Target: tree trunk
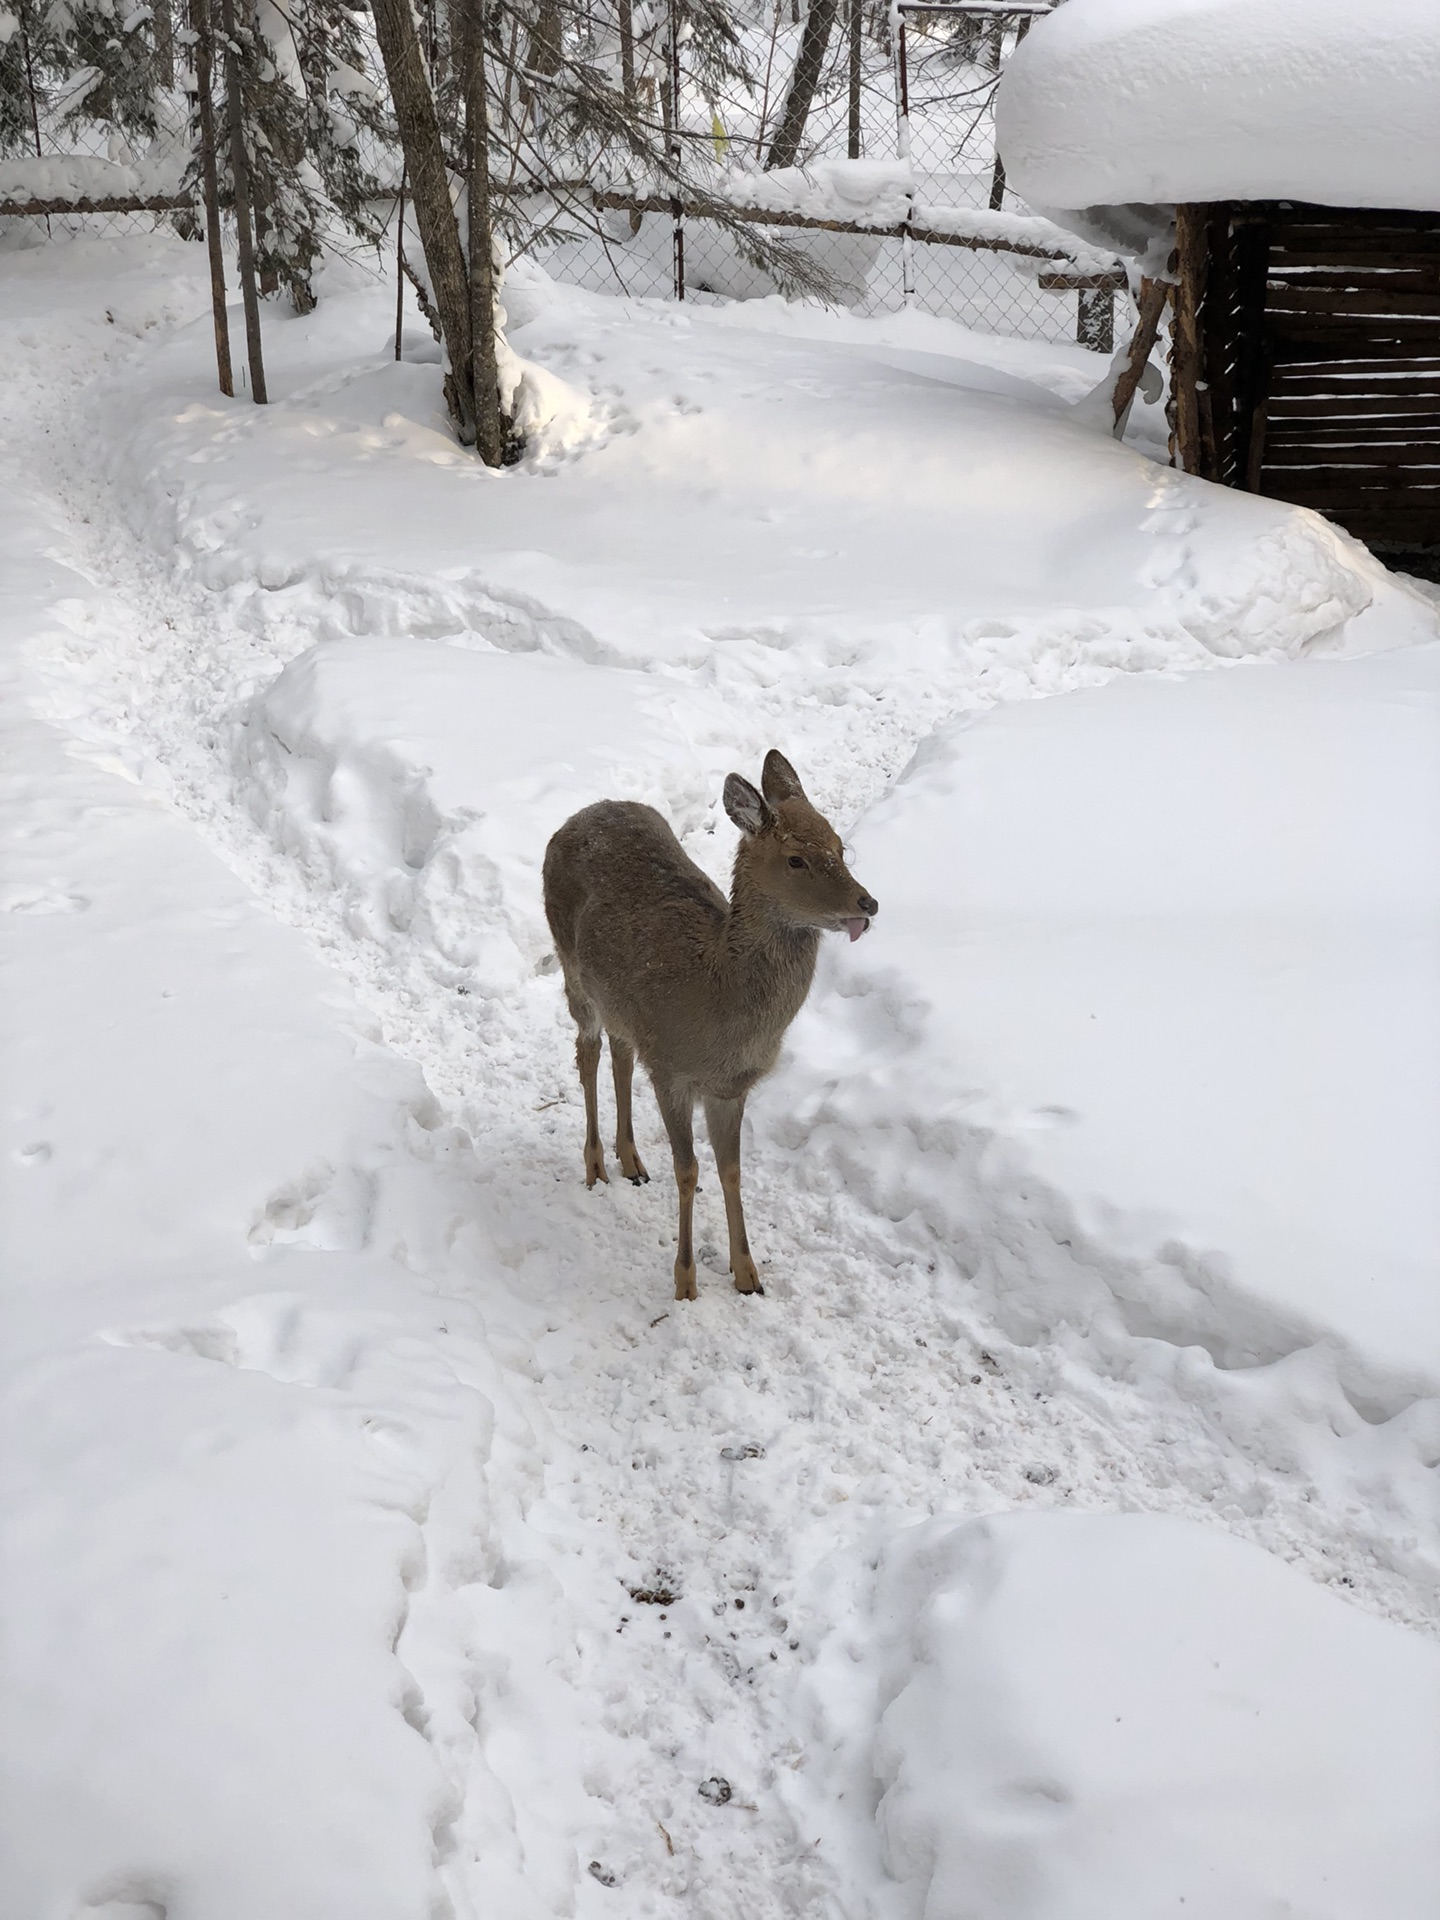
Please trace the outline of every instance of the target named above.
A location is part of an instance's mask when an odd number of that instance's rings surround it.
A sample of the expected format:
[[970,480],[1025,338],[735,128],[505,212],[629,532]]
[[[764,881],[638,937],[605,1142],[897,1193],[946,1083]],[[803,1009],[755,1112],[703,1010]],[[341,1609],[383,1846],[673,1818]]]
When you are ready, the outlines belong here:
[[636,105],[636,87],[635,76],[633,10],[632,0],[618,0],[618,18],[622,92],[626,112],[633,115]]
[[152,0],[152,24],[159,82],[164,89],[169,90],[175,86],[174,44],[171,0]]
[[796,163],[808,116],[819,81],[839,0],[812,0],[803,31],[800,49],[781,120],[766,161],[767,169],[790,167]]
[[262,405],[268,400],[264,370],[252,230],[249,169],[244,140],[242,89],[238,58],[233,0],[221,0],[221,14],[225,45],[224,52],[234,207],[237,225],[239,264],[253,402]]
[[558,0],[540,0],[530,31],[530,42],[523,60],[529,73],[538,73],[547,79],[553,79],[561,69],[561,11]]
[[472,367],[472,327],[470,286],[450,192],[436,110],[410,0],[373,0],[373,19],[395,111],[416,219],[450,368],[445,394],[458,439],[464,445],[476,444],[476,412]]
[[487,466],[498,467],[505,463],[511,426],[501,407],[497,350],[494,245],[489,167],[489,142],[483,0],[473,0],[469,35],[466,109],[468,160],[468,229],[469,283],[477,450]]
[[192,0],[192,17],[195,34],[195,68],[200,134],[202,186],[205,212],[205,230],[211,282],[212,311],[216,350],[218,383],[222,393],[233,398],[234,390],[223,258],[213,98],[213,34],[208,0]]

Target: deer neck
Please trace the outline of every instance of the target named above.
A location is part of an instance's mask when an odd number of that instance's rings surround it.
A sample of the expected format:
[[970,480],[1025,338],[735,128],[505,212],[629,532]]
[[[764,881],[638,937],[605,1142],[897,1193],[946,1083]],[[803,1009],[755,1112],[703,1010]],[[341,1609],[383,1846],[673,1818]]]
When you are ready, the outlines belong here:
[[809,991],[817,962],[820,930],[796,925],[783,916],[749,878],[742,864],[737,862],[720,956],[726,986],[739,998],[752,1004],[772,1004],[784,1025],[794,1016]]

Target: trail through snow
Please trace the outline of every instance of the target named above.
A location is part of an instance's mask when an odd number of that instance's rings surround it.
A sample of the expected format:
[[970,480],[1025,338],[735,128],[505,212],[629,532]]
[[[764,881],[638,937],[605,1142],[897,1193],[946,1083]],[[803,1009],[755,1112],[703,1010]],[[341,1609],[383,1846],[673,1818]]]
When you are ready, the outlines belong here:
[[[395,923],[381,928],[315,852],[254,818],[256,700],[317,638],[315,604],[242,576],[219,593],[137,538],[88,437],[88,385],[105,360],[125,362],[117,325],[72,302],[10,321],[9,484],[53,502],[53,553],[90,585],[51,600],[45,701],[62,735],[135,771],[281,925],[299,931],[389,1052],[420,1068],[436,1101],[381,1168],[372,1140],[277,1187],[252,1234],[256,1287],[113,1335],[155,1359],[260,1373],[283,1397],[364,1386],[375,1447],[393,1422],[397,1502],[414,1523],[389,1552],[410,1594],[395,1646],[414,1683],[401,1709],[437,1770],[433,1911],[713,1916],[716,1920],[873,1911],[831,1858],[803,1789],[811,1745],[796,1689],[830,1627],[818,1572],[904,1520],[1059,1508],[1175,1515],[1257,1543],[1376,1615],[1434,1631],[1435,1544],[1424,1528],[1426,1427],[1399,1467],[1385,1426],[1329,1431],[1334,1383],[1263,1368],[1229,1374],[1156,1338],[1100,1354],[1071,1328],[1011,1339],[991,1311],[995,1288],[1030,1270],[1054,1293],[1093,1256],[1052,1197],[995,1174],[982,1137],[950,1139],[970,1208],[966,1243],[953,1241],[825,1146],[826,1046],[850,1020],[859,1060],[895,1015],[878,988],[848,999],[843,956],[825,974],[826,1026],[798,1029],[794,1060],[757,1099],[746,1199],[768,1294],[743,1302],[727,1288],[718,1189],[702,1169],[699,1301],[681,1311],[667,1296],[672,1203],[665,1181],[585,1192],[566,1022],[532,907],[530,976],[481,995]],[[692,729],[635,776],[635,794],[665,803],[712,868],[715,770],[777,728],[846,828],[894,778],[919,740],[967,703],[961,685],[939,686],[932,656],[899,685],[831,661],[807,680],[804,653],[782,678],[747,640],[712,671],[700,666],[659,690]],[[115,259],[113,309],[140,334],[194,312],[198,283]],[[364,1292],[296,1290],[284,1279],[305,1247],[365,1255]],[[466,824],[422,816],[423,866]],[[1021,687],[1014,649],[1001,650],[985,698]],[[641,1151],[664,1165],[647,1096]],[[367,600],[351,596],[347,620],[364,635]],[[492,910],[512,912],[498,864]],[[974,684],[981,637],[956,673]]]

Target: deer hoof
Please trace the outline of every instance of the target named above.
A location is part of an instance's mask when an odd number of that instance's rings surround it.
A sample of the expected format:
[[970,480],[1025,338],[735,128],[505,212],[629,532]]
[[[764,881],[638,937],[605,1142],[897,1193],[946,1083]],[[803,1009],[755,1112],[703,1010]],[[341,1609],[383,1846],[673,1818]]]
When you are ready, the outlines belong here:
[[693,1300],[697,1298],[696,1273],[695,1267],[684,1268],[677,1262],[675,1270],[675,1299],[680,1300]]
[[650,1177],[643,1163],[637,1154],[631,1151],[628,1155],[622,1152],[619,1155],[623,1175],[634,1185],[647,1184]]
[[753,1262],[748,1256],[742,1256],[739,1266],[732,1268],[735,1289],[743,1294],[757,1294],[763,1296],[764,1290]]
[[608,1178],[603,1153],[600,1149],[591,1150],[587,1149],[585,1156],[586,1189],[593,1188],[597,1181],[608,1184]]

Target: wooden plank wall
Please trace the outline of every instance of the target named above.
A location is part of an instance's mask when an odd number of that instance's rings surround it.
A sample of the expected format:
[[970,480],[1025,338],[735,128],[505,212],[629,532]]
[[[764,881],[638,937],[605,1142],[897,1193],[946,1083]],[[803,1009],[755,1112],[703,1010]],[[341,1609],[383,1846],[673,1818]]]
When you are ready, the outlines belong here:
[[1319,509],[1367,541],[1391,546],[1440,548],[1440,214],[1257,202],[1192,205],[1179,208],[1173,381],[1176,448],[1185,468],[1221,482]]

